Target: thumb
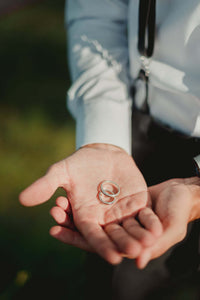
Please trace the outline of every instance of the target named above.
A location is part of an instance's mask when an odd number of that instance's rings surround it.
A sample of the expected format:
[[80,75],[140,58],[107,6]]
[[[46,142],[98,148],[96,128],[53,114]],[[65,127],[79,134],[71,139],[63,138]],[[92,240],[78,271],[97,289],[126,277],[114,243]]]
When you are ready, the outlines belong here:
[[147,265],[149,261],[158,257],[165,253],[167,250],[182,240],[183,240],[186,234],[186,229],[184,225],[179,231],[176,226],[172,226],[174,227],[167,228],[163,234],[153,246],[145,249],[136,260],[136,264],[139,269],[142,269]]
[[53,195],[57,188],[65,185],[69,182],[68,177],[67,171],[66,170],[66,166],[64,161],[61,161],[51,166],[45,176],[44,176],[40,178],[20,193],[19,198],[20,203],[25,206],[33,206],[46,202]]

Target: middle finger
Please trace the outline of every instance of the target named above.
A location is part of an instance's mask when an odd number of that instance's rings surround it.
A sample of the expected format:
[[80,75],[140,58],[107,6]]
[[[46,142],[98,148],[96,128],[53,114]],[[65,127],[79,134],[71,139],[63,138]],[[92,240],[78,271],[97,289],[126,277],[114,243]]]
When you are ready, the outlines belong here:
[[114,223],[110,223],[104,227],[104,229],[113,242],[114,242],[122,253],[127,255],[130,258],[135,258],[139,255],[141,250],[141,246],[139,242],[135,239],[130,236],[124,229],[123,227],[118,224]]
[[123,221],[123,227],[130,236],[135,239],[139,242],[144,246],[150,246],[154,243],[155,239],[155,236],[150,232],[144,228],[137,222],[135,218],[131,217],[126,219]]

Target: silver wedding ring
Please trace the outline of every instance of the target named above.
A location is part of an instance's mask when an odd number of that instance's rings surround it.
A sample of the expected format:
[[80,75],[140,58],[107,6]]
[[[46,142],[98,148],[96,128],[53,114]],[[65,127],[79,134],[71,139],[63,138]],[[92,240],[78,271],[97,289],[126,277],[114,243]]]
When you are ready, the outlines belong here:
[[[100,201],[104,203],[105,204],[109,204],[107,205],[113,204],[116,200],[115,196],[112,195],[113,200],[109,201],[104,200],[102,197],[102,193],[100,190],[99,195],[99,197]],[[109,192],[111,192],[110,190]],[[111,197],[110,195],[109,197]]]
[[[107,204],[109,205],[114,203],[116,200],[116,196],[118,196],[120,192],[120,188],[119,185],[114,182],[110,180],[104,180],[101,184],[100,186],[99,199],[102,203]],[[112,198],[112,200],[108,201],[102,198],[102,194],[107,197]],[[108,185],[110,185],[115,188],[113,189],[116,191],[111,190],[107,188]],[[106,189],[105,187],[106,186]]]

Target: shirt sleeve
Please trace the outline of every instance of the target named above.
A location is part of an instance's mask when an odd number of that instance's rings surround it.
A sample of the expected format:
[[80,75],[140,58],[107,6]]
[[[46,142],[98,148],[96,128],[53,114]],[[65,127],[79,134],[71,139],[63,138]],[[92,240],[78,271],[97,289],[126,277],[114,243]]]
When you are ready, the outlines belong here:
[[119,146],[131,154],[131,99],[129,93],[129,89],[130,81],[128,71],[128,67],[129,63],[128,59],[127,26],[128,0],[68,0],[66,4],[66,20],[68,40],[68,59],[72,82],[72,85],[67,94],[67,103],[70,111],[76,120],[76,144],[77,148],[84,145],[92,143],[107,143]]

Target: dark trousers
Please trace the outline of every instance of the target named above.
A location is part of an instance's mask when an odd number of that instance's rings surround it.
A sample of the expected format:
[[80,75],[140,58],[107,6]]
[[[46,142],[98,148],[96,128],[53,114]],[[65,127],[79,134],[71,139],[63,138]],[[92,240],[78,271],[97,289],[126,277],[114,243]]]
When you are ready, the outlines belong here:
[[[200,294],[197,287],[200,282],[200,277],[198,272],[199,260],[199,255],[198,251],[200,226],[198,221],[196,221],[188,227],[188,234],[184,241],[175,246],[168,251],[161,257],[150,262],[144,270],[138,270],[135,266],[134,261],[126,259],[118,266],[113,268],[94,255],[88,257],[87,265],[86,265],[88,276],[86,287],[86,294],[88,299],[101,299],[128,300],[173,299],[179,299],[176,295],[177,290],[179,290],[179,297],[184,288],[188,285],[188,290],[192,289],[192,300],[200,300]],[[200,153],[200,142],[182,137],[168,131],[158,126],[147,116],[135,112],[133,116],[133,147],[132,151],[134,160],[143,174],[148,186],[158,183],[171,178],[182,178],[195,176],[195,170],[192,158]],[[181,299],[186,299],[191,300],[190,292],[187,299],[187,291]]]

